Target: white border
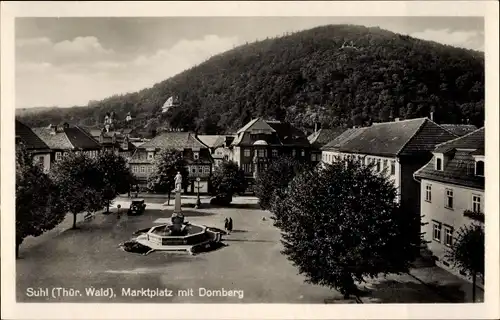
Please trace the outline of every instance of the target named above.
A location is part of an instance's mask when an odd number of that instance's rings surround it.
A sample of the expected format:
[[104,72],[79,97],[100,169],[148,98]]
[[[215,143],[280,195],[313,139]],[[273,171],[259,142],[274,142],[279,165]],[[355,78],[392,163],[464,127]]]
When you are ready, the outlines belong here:
[[[1,199],[2,203],[1,226],[2,318],[57,319],[87,319],[91,318],[108,319],[155,319],[170,316],[181,319],[189,318],[220,319],[232,318],[247,319],[278,319],[285,318],[304,319],[311,318],[324,319],[339,318],[343,319],[372,318],[396,319],[401,318],[422,319],[426,318],[467,319],[499,318],[499,220],[498,129],[499,109],[498,92],[499,84],[498,79],[499,15],[497,1],[466,1],[354,2],[229,2],[76,2],[1,2],[1,11],[1,129]],[[235,305],[199,304],[193,306],[182,304],[25,304],[15,303],[14,234],[14,160],[14,62],[14,17],[43,16],[95,16],[182,16],[481,16],[485,17],[486,97],[486,155],[488,160],[486,167],[486,246],[487,244],[485,304],[405,304],[349,305],[249,304]]]

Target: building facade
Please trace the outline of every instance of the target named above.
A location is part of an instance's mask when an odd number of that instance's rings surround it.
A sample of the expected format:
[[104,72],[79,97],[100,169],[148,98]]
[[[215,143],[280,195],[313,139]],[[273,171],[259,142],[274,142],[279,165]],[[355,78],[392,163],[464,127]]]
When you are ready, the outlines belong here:
[[32,154],[34,163],[40,164],[43,168],[44,172],[49,172],[51,165],[51,159],[53,156],[53,152],[48,145],[33,132],[31,128],[16,119],[15,124],[15,129],[16,147],[22,144],[26,149],[26,150]]
[[252,120],[236,132],[234,140],[230,145],[231,149],[230,160],[235,161],[244,172],[251,185],[260,172],[266,169],[273,160],[281,156],[287,155],[296,159],[307,161],[311,158],[311,146],[304,133],[287,123],[278,121],[267,121],[261,118],[257,118]]
[[213,168],[213,160],[210,154],[209,148],[198,139],[194,133],[188,132],[161,132],[152,139],[137,147],[129,161],[129,165],[132,172],[138,180],[140,185],[145,186],[149,177],[153,174],[155,158],[161,150],[168,149],[174,149],[182,152],[188,174],[189,184],[184,191],[187,193],[193,193],[198,191],[198,183],[195,179],[200,178],[199,184],[199,188],[200,193],[206,193],[210,191],[209,183]]
[[378,173],[385,174],[393,181],[397,191],[397,199],[404,210],[410,214],[418,215],[420,211],[420,186],[413,178],[414,173],[432,158],[432,152],[437,144],[456,138],[457,137],[427,118],[415,119],[374,124],[368,127],[349,129],[324,147],[322,157],[324,162],[329,163],[336,161],[337,157],[354,159],[365,164],[373,164],[373,170]]
[[101,150],[101,145],[85,130],[77,126],[71,126],[66,123],[60,126],[52,125],[48,127],[36,128],[31,129],[51,150],[50,161],[51,164],[62,159],[65,154],[69,152],[82,152],[93,158],[97,157]]
[[231,135],[197,135],[198,139],[206,145],[209,149],[212,157],[214,161],[214,165],[218,166],[222,164],[222,162],[229,160],[232,152],[231,144],[235,137]]
[[468,279],[466,275],[455,269],[446,258],[446,252],[452,245],[457,232],[461,227],[475,223],[483,225],[484,221],[485,196],[484,191],[485,187],[484,146],[484,127],[463,136],[438,145],[433,152],[433,156],[431,160],[414,174],[416,180],[420,182],[421,196],[421,213],[426,224],[422,227],[424,238],[428,243],[428,248],[436,258],[436,264],[445,269],[463,278]]
[[311,157],[310,161],[315,164],[322,162],[322,152],[321,148],[342,134],[346,129],[339,127],[335,128],[327,129],[322,128],[316,131],[308,136],[308,140],[311,146]]

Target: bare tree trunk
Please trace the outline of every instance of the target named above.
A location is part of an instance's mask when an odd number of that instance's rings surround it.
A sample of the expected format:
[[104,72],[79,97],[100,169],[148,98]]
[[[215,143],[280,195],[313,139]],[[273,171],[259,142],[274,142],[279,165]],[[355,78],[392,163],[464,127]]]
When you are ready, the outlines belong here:
[[476,272],[473,272],[473,276],[472,274],[473,280],[472,297],[473,303],[477,302],[476,301],[476,280],[477,276]]
[[109,213],[110,201],[111,200],[107,200],[107,213]]
[[77,214],[75,213],[73,213],[73,224],[72,229],[76,229],[76,220]]

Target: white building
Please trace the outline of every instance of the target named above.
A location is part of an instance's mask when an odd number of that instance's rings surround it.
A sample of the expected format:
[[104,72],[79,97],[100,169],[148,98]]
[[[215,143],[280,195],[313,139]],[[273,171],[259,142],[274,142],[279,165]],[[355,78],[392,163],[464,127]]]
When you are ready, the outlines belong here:
[[485,185],[484,174],[484,127],[463,136],[438,145],[433,152],[433,158],[413,175],[421,184],[421,213],[424,217],[423,222],[427,223],[423,228],[425,240],[429,242],[428,247],[436,259],[436,264],[464,278],[467,278],[452,266],[445,256],[447,249],[451,247],[457,232],[461,227],[475,223],[483,224],[485,200],[484,189]]

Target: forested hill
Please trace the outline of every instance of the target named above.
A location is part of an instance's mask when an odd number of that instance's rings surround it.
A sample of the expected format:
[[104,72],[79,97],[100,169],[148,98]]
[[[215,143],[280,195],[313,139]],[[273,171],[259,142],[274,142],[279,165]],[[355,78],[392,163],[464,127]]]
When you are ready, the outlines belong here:
[[[484,53],[456,48],[396,34],[382,29],[348,25],[331,25],[244,45],[211,58],[203,63],[153,86],[135,93],[111,97],[91,104],[87,107],[52,110],[22,117],[27,124],[39,126],[65,121],[91,126],[101,123],[106,113],[113,111],[123,120],[129,111],[136,119],[133,126],[150,128],[171,126],[194,130],[208,134],[228,132],[237,128],[253,117],[260,116],[290,121],[305,129],[312,128],[315,122],[320,122],[323,126],[360,125],[389,120],[397,117],[401,119],[428,116],[432,110],[436,122],[447,123],[469,122],[481,126],[484,118]],[[178,96],[180,105],[162,114],[161,107],[170,96]]]

